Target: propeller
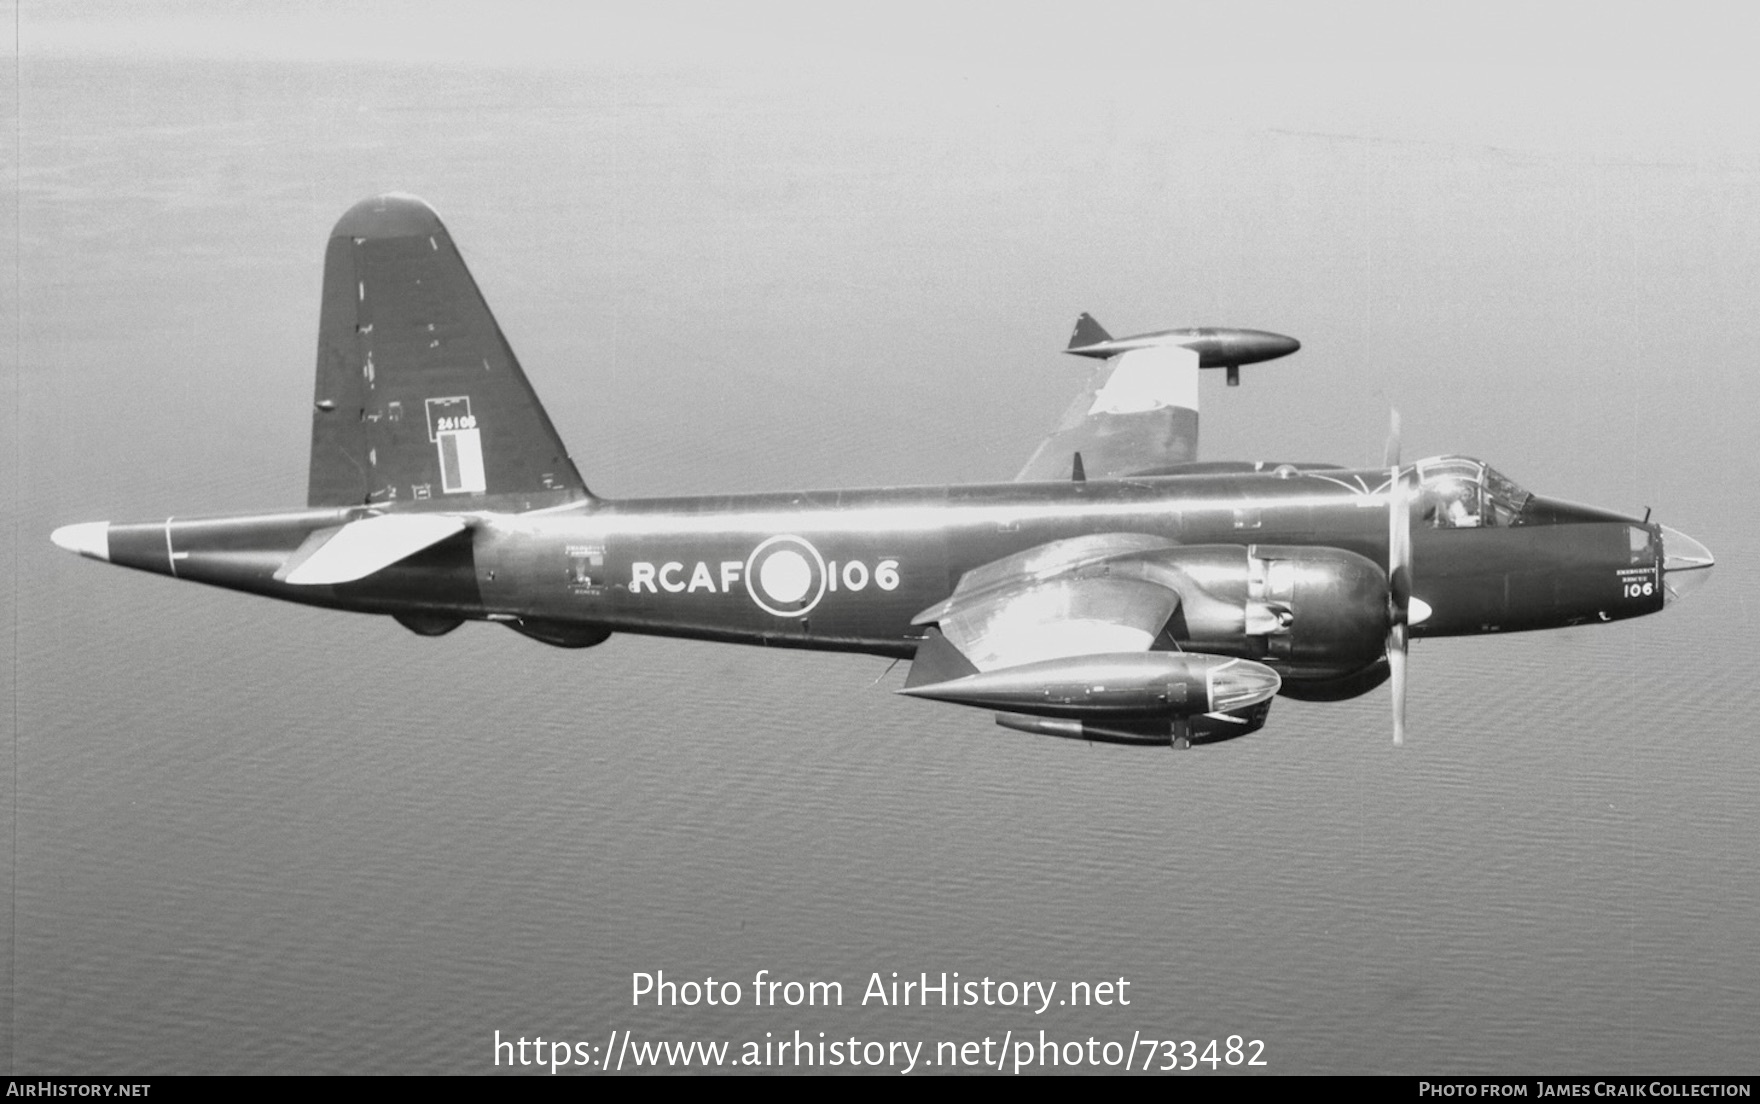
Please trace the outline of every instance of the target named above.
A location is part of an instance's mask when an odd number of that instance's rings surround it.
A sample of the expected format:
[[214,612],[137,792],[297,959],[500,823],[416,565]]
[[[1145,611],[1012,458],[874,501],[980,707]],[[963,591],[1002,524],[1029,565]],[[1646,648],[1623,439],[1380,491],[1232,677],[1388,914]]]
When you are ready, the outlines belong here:
[[[1407,658],[1413,601],[1411,593],[1411,529],[1408,491],[1400,475],[1401,422],[1398,410],[1391,411],[1390,429],[1384,452],[1384,461],[1389,470],[1388,632],[1386,646],[1390,672],[1393,718],[1393,740],[1396,747],[1404,744],[1407,682]],[[1419,603],[1421,611],[1419,621],[1429,611]]]

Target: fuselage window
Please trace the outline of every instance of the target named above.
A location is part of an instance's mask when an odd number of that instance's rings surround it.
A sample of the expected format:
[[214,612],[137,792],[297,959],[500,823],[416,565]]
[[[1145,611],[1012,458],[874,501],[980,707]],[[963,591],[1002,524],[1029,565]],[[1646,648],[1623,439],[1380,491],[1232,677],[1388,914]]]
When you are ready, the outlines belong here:
[[1639,526],[1628,526],[1629,552],[1629,561],[1635,565],[1652,563],[1653,559],[1651,551],[1651,535],[1649,531]]

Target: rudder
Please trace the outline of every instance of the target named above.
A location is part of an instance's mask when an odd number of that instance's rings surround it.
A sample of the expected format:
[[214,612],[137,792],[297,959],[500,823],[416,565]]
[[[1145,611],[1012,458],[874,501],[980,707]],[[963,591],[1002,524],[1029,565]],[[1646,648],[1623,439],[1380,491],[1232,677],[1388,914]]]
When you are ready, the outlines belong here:
[[589,493],[450,237],[434,210],[416,197],[391,194],[366,199],[346,212],[332,231],[326,254],[317,357],[308,505],[398,504],[427,501],[463,504],[481,496],[536,494],[565,500]]

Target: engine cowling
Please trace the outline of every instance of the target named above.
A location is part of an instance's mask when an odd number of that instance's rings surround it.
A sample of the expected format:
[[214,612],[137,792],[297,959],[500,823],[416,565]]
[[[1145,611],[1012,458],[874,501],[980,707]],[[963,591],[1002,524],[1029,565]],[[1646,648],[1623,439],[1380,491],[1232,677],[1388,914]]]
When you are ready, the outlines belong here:
[[1169,635],[1184,649],[1260,660],[1274,666],[1287,680],[1326,680],[1344,678],[1381,659],[1387,628],[1387,578],[1382,567],[1355,552],[1319,546],[1217,545],[1174,549],[1142,559],[1144,574],[1180,592],[1181,603],[1168,626]]

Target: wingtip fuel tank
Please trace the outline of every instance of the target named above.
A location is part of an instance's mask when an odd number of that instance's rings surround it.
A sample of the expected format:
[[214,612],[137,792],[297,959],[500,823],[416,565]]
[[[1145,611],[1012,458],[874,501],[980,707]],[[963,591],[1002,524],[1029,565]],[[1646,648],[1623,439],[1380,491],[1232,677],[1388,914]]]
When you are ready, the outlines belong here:
[[1120,338],[1112,338],[1089,316],[1084,314],[1065,353],[1079,356],[1104,359],[1137,349],[1165,346],[1188,348],[1198,353],[1200,368],[1232,368],[1287,356],[1300,349],[1300,342],[1294,338],[1272,332],[1240,328],[1208,327],[1163,330]]

